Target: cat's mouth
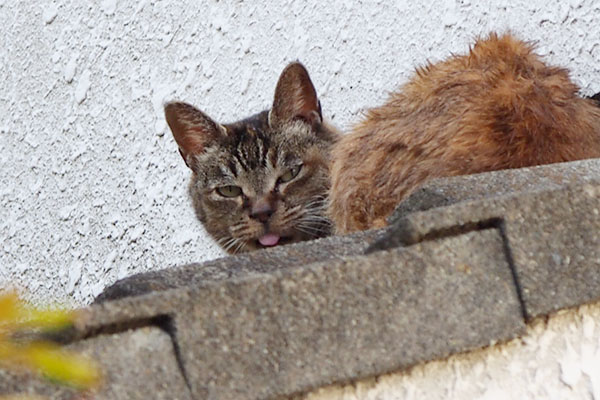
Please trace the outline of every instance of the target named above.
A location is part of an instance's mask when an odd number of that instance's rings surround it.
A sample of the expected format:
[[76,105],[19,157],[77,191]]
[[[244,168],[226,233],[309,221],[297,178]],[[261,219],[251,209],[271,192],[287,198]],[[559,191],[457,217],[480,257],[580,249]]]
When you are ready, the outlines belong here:
[[268,233],[258,238],[258,240],[259,244],[265,247],[271,247],[277,245],[281,239],[281,236],[277,234],[272,233]]
[[290,237],[282,236],[278,234],[274,233],[267,233],[257,239],[256,241],[259,247],[265,248],[290,243],[293,239]]

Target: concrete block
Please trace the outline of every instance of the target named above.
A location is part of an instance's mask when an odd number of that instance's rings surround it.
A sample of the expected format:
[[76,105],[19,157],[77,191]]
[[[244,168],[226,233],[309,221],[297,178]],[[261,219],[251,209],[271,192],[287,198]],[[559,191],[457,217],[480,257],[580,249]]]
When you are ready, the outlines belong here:
[[588,184],[558,189],[523,193],[510,196],[463,202],[452,206],[433,209],[426,212],[416,212],[399,219],[371,247],[368,252],[377,251],[453,235],[463,232],[495,227],[501,231],[505,241],[506,251],[517,280],[526,315],[529,319],[561,309],[600,300],[600,185]]
[[[104,334],[72,344],[66,347],[97,362],[103,373],[103,384],[99,391],[93,394],[93,399],[132,399],[175,399],[188,400],[192,398],[178,363],[173,342],[168,334],[156,327],[146,327],[119,333]],[[72,399],[77,397],[74,390],[52,384],[28,373],[17,373],[0,370],[0,394],[41,395],[54,399]]]
[[524,327],[521,310],[500,235],[496,230],[491,229],[366,256],[323,262],[300,268],[182,291],[174,318],[183,362],[195,397],[206,399],[256,399],[287,395],[328,384],[381,374],[454,353],[488,345],[492,342],[507,340],[521,333]]
[[524,192],[559,189],[571,185],[600,182],[600,159],[590,159],[577,161],[537,166],[527,168],[503,170],[470,175],[436,179],[429,182],[415,192],[401,203],[390,218],[392,222],[415,211],[423,211],[437,207],[446,206],[464,201],[490,198]]

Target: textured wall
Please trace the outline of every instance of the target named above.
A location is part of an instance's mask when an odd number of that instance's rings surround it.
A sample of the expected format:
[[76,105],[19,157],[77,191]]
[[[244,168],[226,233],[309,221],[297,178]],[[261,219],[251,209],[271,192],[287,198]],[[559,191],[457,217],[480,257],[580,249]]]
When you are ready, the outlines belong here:
[[551,62],[568,66],[586,94],[598,90],[600,5],[591,1],[530,0],[484,2],[444,0],[439,2],[369,1],[238,1],[62,0],[37,2],[0,0],[0,78],[0,282],[25,286],[34,299],[49,299],[82,305],[116,279],[133,273],[217,257],[220,253],[195,220],[186,195],[187,170],[165,125],[161,102],[177,98],[192,102],[223,123],[268,107],[279,72],[291,60],[300,59],[308,66],[322,100],[325,115],[343,128],[356,121],[361,109],[380,103],[388,92],[406,79],[413,67],[428,60],[440,60],[451,52],[464,52],[474,36],[490,31],[511,29],[525,38],[542,42],[540,50]]

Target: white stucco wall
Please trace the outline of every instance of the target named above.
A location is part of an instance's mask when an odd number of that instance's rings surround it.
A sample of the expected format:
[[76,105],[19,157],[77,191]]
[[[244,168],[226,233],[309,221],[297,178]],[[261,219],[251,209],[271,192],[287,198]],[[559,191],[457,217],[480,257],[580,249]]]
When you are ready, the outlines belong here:
[[[388,92],[404,81],[416,65],[442,59],[451,52],[465,52],[473,37],[494,30],[510,29],[524,38],[541,42],[539,50],[550,62],[568,67],[586,95],[600,90],[600,3],[591,0],[435,1],[257,1],[63,0],[34,2],[0,0],[0,269],[0,286],[16,285],[26,289],[34,301],[55,301],[75,305],[86,304],[108,284],[129,274],[213,258],[221,254],[196,221],[186,196],[188,172],[164,123],[161,102],[178,98],[195,104],[223,123],[240,118],[269,106],[277,77],[288,61],[299,59],[308,67],[321,98],[325,115],[344,129],[357,120],[361,109],[381,103]],[[449,398],[509,398],[498,394],[508,390],[520,399],[551,398],[600,398],[600,383],[586,371],[600,371],[600,314],[597,307],[559,318],[548,330],[533,326],[523,352],[518,341],[498,350],[475,354],[473,359],[429,364],[404,375],[382,378],[380,386],[336,389],[315,396],[349,399]],[[405,389],[386,390],[397,379]],[[431,395],[422,395],[421,387],[433,386]],[[471,385],[486,376],[483,386]]]

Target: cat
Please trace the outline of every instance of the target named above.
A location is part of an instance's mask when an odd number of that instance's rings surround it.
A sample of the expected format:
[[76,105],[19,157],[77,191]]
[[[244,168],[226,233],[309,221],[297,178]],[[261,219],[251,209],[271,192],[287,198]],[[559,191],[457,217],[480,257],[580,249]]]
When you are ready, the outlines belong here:
[[321,106],[307,70],[297,61],[284,68],[277,83],[272,108],[235,123],[219,124],[199,110],[184,102],[172,102],[165,105],[165,116],[183,159],[192,172],[189,189],[196,215],[207,231],[227,253],[238,253],[326,236],[331,232],[331,222],[326,218],[327,194],[330,184],[330,148],[338,138],[338,132],[322,119]]
[[486,38],[479,38],[466,55],[454,55],[445,61],[418,68],[414,76],[398,91],[392,93],[385,104],[368,111],[364,119],[348,135],[343,135],[332,150],[332,182],[328,214],[334,223],[337,234],[386,226],[386,219],[399,202],[427,180],[434,178],[600,157],[600,110],[593,101],[578,96],[578,87],[571,81],[567,70],[545,64],[535,52],[534,46],[518,39],[509,33],[500,35],[493,33]]
[[596,105],[600,107],[600,91],[599,93],[595,93],[594,95],[587,97],[588,98],[595,102]]

